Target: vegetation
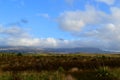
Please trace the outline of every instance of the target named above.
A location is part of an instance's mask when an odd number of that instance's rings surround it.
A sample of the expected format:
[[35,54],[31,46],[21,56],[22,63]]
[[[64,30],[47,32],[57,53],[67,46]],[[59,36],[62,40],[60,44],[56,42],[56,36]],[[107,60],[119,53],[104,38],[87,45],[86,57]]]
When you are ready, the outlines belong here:
[[46,55],[42,54],[28,54],[16,53],[18,54],[12,53],[9,54],[5,53],[1,53],[0,56],[0,80],[120,80],[120,55],[114,54],[90,54],[92,55],[84,54],[56,54],[58,55],[50,54]]

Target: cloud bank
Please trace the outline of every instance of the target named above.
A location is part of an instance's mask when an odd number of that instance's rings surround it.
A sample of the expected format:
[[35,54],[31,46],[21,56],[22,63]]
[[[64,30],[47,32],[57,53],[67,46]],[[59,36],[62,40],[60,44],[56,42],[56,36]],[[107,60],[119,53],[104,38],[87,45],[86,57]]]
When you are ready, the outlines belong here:
[[69,48],[80,47],[84,47],[89,46],[90,41],[88,40],[82,41],[84,40],[72,40],[56,39],[51,37],[47,38],[38,38],[31,36],[31,34],[24,29],[19,27],[20,26],[13,26],[7,27],[1,26],[0,29],[0,36],[3,36],[1,37],[0,38],[0,45],[9,46],[24,46],[33,47],[48,48]]
[[11,27],[0,26],[0,36],[3,36],[1,37],[0,38],[0,45],[13,46],[30,46],[28,47],[32,46],[34,47],[49,48],[58,48],[63,47],[63,44],[66,48],[69,42],[66,40],[55,39],[50,37],[51,38],[36,38],[32,36],[31,35],[31,34],[24,29],[19,27],[20,26],[9,26]]

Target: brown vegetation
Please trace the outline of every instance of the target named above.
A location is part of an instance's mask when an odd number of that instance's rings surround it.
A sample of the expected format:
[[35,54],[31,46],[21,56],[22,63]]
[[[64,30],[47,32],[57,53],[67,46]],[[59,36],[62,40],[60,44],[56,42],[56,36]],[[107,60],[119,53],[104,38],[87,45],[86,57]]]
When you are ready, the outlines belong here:
[[[104,55],[101,55],[101,56],[84,56],[83,55],[81,56],[81,55],[77,55],[77,56],[76,55],[73,55],[71,56],[71,55],[48,55],[48,56],[43,56],[41,55],[40,57],[39,55],[32,55],[32,56],[31,55],[22,55],[20,54],[20,55],[17,54],[17,55],[15,54],[14,55],[9,55],[9,54],[7,55],[7,54],[3,55],[0,56],[0,69],[1,69],[1,71],[6,72],[8,71],[11,72],[11,75],[13,79],[12,80],[21,80],[21,78],[20,77],[18,77],[18,72],[19,74],[23,72],[26,72],[26,71],[29,72],[30,71],[38,72],[38,73],[43,71],[50,71],[50,72],[52,71],[55,72],[57,71],[60,72],[61,75],[63,73],[67,76],[65,78],[66,78],[66,80],[69,79],[70,80],[71,79],[74,80],[74,77],[77,78],[77,80],[83,80],[84,79],[84,80],[88,80],[88,77],[91,78],[92,80],[96,80],[96,76],[99,76],[100,75],[100,76],[102,75],[103,76],[102,78],[100,77],[99,80],[104,80],[104,78],[103,77],[105,76],[108,79],[105,79],[105,80],[110,80],[111,79],[112,80],[116,79],[117,80],[116,78],[113,77],[113,79],[108,76],[106,74],[109,74],[107,70],[105,70],[104,69],[103,70],[101,69],[99,70],[99,68],[104,67],[106,66],[110,68],[119,68],[120,67],[120,64],[119,64],[120,63],[120,57],[104,56]],[[71,77],[71,74],[73,77]],[[97,72],[96,70],[98,70]],[[86,76],[88,76],[87,78]],[[81,77],[83,78],[81,79]],[[110,75],[111,76],[111,74]]]

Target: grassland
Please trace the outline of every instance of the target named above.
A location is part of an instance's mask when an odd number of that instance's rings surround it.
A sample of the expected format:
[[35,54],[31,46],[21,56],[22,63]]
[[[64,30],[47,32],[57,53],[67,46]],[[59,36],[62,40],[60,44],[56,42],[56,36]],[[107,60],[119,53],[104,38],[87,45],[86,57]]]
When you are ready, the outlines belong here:
[[25,54],[17,53],[19,54],[11,53],[1,53],[0,56],[0,80],[120,80],[120,55],[118,54],[82,54],[84,53],[78,54]]

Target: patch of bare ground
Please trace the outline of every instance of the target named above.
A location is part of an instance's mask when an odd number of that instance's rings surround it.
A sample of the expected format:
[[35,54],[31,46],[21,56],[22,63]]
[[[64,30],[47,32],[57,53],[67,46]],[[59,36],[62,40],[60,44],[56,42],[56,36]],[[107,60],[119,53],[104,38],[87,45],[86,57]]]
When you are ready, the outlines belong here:
[[76,80],[72,75],[68,74],[65,79],[66,80]]

